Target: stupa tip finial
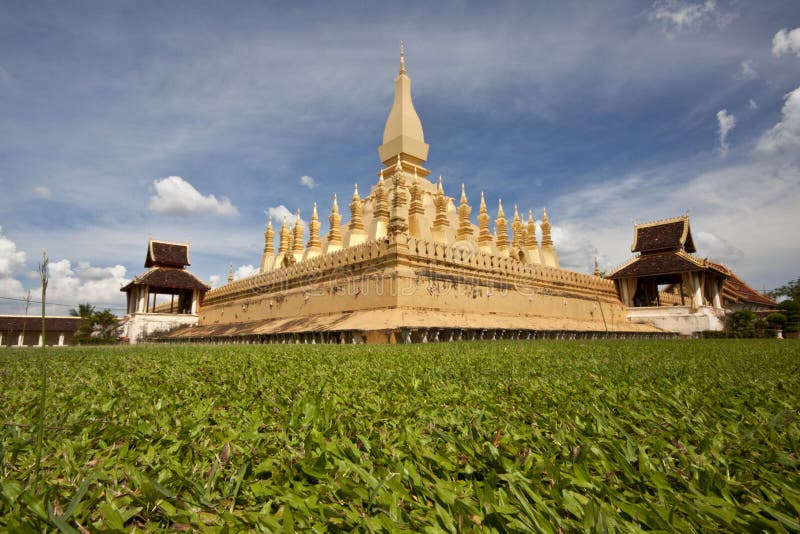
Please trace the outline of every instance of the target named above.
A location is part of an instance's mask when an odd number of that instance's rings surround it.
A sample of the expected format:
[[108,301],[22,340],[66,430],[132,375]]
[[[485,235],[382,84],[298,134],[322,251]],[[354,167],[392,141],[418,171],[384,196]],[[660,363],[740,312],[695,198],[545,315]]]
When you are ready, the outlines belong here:
[[317,211],[317,203],[315,202],[314,201],[313,206],[312,216],[315,218],[318,216]]
[[498,217],[504,217],[504,213],[502,203],[502,199],[498,198]]
[[401,75],[406,73],[405,63],[404,56],[404,44],[402,40],[400,42],[400,70],[399,72]]
[[486,208],[485,200],[483,191],[481,191],[481,195],[480,204],[481,208],[484,209]]
[[546,220],[548,219],[546,208],[547,207],[543,208],[543,219]]
[[465,192],[465,186],[463,182],[461,185],[461,201],[464,203],[468,202],[467,201],[466,195]]
[[359,199],[358,185],[356,182],[354,185],[354,189],[353,198],[354,200]]
[[533,210],[529,209],[528,217],[529,221],[531,221],[533,220],[533,216],[532,211]]

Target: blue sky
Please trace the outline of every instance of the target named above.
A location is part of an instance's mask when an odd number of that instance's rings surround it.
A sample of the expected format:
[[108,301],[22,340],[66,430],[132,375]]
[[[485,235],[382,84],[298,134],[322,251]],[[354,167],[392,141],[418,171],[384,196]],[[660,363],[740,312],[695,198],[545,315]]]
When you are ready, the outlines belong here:
[[[297,210],[306,218],[315,199],[326,218],[333,193],[348,199],[354,182],[371,185],[379,168],[377,149],[392,100],[400,40],[404,40],[414,102],[431,148],[427,168],[443,177],[446,193],[455,196],[462,181],[474,206],[483,190],[491,207],[500,198],[538,216],[546,205],[563,266],[590,273],[594,255],[607,270],[629,258],[633,224],[690,213],[698,254],[722,261],[756,288],[772,288],[800,275],[800,3],[791,0],[755,2],[712,0],[613,1],[595,2],[444,2],[436,3],[220,2],[3,2],[0,25],[0,297],[19,298],[38,285],[34,270],[44,248],[51,260],[50,300],[71,305],[85,301],[101,306],[124,306],[119,285],[142,271],[147,237],[191,242],[192,271],[205,280],[224,280],[231,261],[240,277],[260,261],[266,211]],[[24,312],[18,302],[0,299],[1,312]]]

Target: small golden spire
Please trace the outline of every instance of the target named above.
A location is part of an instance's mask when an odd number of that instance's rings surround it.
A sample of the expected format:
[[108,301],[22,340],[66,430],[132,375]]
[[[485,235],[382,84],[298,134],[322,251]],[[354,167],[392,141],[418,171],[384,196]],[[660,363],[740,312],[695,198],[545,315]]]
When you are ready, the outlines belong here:
[[487,247],[491,245],[492,239],[489,227],[490,219],[486,205],[483,191],[481,194],[481,198],[478,218],[479,228],[478,245],[482,247]]
[[410,199],[409,216],[413,215],[424,214],[424,209],[422,199],[422,191],[419,184],[419,180],[415,166],[414,171],[414,179],[410,189]]
[[433,229],[441,230],[449,226],[449,221],[447,217],[447,197],[445,197],[442,182],[442,178],[440,175],[439,178],[436,195],[434,198],[434,204],[436,208],[436,214],[433,225]]
[[532,214],[532,210],[529,210],[527,225],[526,240],[525,246],[529,249],[535,249],[539,247],[537,242],[535,222]]
[[286,215],[283,216],[283,221],[279,236],[280,236],[279,249],[279,254],[284,254],[288,252],[290,247],[291,234],[288,228]]
[[402,75],[406,73],[405,61],[404,56],[404,44],[402,40],[400,43],[400,67],[399,74]]
[[523,234],[524,230],[524,226],[519,215],[517,206],[515,203],[514,208],[514,215],[512,225],[513,236],[512,247],[518,250],[524,246],[524,238]]
[[228,284],[232,283],[234,280],[233,268],[233,264],[231,263],[229,263],[229,271],[227,280]]
[[317,205],[314,201],[311,220],[309,224],[309,239],[306,248],[313,250],[318,250],[321,246],[319,238],[319,233],[320,225],[317,210]]
[[264,234],[265,242],[264,248],[263,250],[264,254],[274,254],[274,232],[272,226],[272,218],[271,214],[268,218],[268,223]]
[[328,235],[328,245],[341,245],[342,241],[341,239],[340,226],[341,216],[339,213],[338,203],[336,194],[334,194],[332,207],[331,209],[331,213],[328,219],[329,221],[330,227]]
[[551,226],[547,214],[546,207],[543,212],[543,217],[541,225],[542,233],[542,247],[553,247],[553,242],[551,236]]
[[497,235],[496,243],[498,248],[501,252],[507,251],[509,247],[508,236],[508,224],[503,211],[501,198],[498,201],[498,214],[495,220],[495,224]]
[[389,212],[388,199],[383,174],[383,170],[381,170],[378,184],[375,190],[375,204],[374,215],[376,219],[381,220],[388,223],[390,214]]
[[593,272],[594,276],[600,277],[601,273],[599,267],[598,258],[596,255],[594,258],[594,270]]
[[303,227],[302,222],[300,216],[300,209],[298,209],[296,215],[297,219],[294,228],[292,246],[292,253],[296,255],[296,259],[298,255],[302,255],[303,249],[302,237],[303,235]]
[[[402,209],[406,201],[406,194],[404,190],[405,186],[405,180],[401,171],[399,169],[394,181],[394,193],[392,201],[392,214],[388,229],[389,233],[393,235],[401,234],[407,232],[409,227],[408,223],[402,212]],[[400,168],[400,158],[398,155],[398,168]]]
[[358,192],[357,182],[354,187],[354,192],[350,206],[351,216],[349,227],[350,230],[364,230],[364,226],[362,220],[362,206],[361,199]]
[[464,185],[462,182],[461,189],[461,194],[460,205],[458,209],[459,221],[459,227],[458,227],[456,239],[460,241],[466,240],[473,236],[474,231],[470,222],[471,207],[468,204]]

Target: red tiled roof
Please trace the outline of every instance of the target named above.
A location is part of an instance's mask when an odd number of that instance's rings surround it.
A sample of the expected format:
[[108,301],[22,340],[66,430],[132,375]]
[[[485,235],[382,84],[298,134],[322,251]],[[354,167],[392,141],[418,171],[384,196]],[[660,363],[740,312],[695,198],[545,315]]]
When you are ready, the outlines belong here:
[[738,302],[744,302],[756,304],[767,307],[776,308],[778,303],[770,298],[759,293],[738,277],[732,273],[730,277],[724,281],[722,289],[723,293],[730,297]]
[[631,251],[645,253],[670,250],[674,251],[681,250],[691,253],[696,252],[690,230],[688,215],[677,218],[637,225],[636,224],[634,240]]
[[120,289],[121,291],[126,292],[135,285],[146,285],[152,287],[172,289],[196,289],[203,291],[210,289],[210,285],[206,284],[190,272],[182,268],[166,267],[152,267],[151,269],[135,278],[128,284]]
[[189,247],[188,243],[174,243],[150,239],[148,243],[148,250],[144,266],[148,268],[155,266],[176,267],[182,267],[190,265],[189,254]]
[[[31,315],[27,316],[11,315],[0,316],[0,331],[5,332],[20,332],[24,329],[27,331],[36,331],[41,329],[41,316]],[[80,317],[45,317],[45,327],[47,332],[73,332],[77,331],[84,319]]]

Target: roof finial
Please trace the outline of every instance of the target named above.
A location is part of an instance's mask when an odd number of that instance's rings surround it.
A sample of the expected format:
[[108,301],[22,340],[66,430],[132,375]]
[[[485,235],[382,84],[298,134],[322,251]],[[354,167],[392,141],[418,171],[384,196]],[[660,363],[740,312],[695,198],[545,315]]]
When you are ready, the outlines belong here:
[[404,44],[402,40],[401,39],[400,46],[400,72],[399,70],[400,75],[402,75],[406,73],[405,63],[404,56]]

